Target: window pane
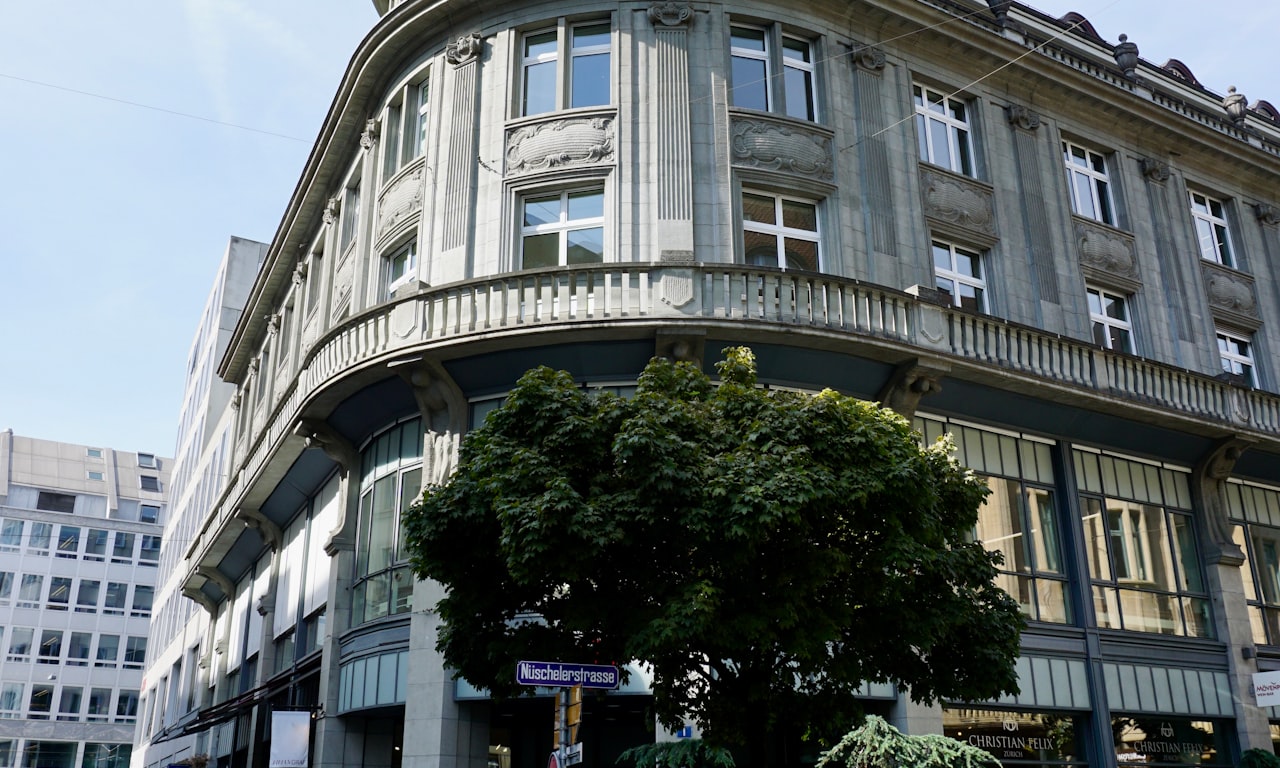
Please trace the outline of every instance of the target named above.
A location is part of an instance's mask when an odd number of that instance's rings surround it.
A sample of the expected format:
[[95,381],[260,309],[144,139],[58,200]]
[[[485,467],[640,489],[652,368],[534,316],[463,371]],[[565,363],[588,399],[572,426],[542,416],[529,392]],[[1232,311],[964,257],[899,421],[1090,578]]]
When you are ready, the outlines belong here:
[[766,61],[735,56],[731,60],[731,102],[734,106],[760,110],[768,110]]
[[554,56],[556,52],[557,33],[553,30],[526,36],[524,54],[525,58],[538,58],[546,56]]
[[577,264],[601,263],[603,259],[603,228],[597,227],[586,229],[574,230],[567,232],[567,264]]
[[1037,571],[1059,574],[1063,573],[1060,551],[1060,539],[1058,531],[1056,512],[1051,492],[1042,489],[1028,488],[1026,492],[1027,503],[1032,527],[1031,534],[1031,543],[1034,563]]
[[1081,500],[1083,516],[1082,520],[1085,546],[1091,578],[1097,580],[1110,580],[1110,571],[1107,549],[1106,519],[1103,513],[1101,500],[1084,496]]
[[52,525],[47,523],[41,523],[33,522],[32,525],[30,539],[30,546],[35,549],[49,549],[51,545],[52,535]]
[[770,197],[744,193],[742,197],[743,217],[745,221],[749,221],[770,224],[776,224],[775,199]]
[[530,65],[525,69],[524,96],[522,114],[527,115],[534,115],[555,110],[556,83],[556,64],[554,60]]
[[987,477],[986,483],[991,492],[986,498],[979,509],[976,536],[988,550],[1000,552],[1004,562],[1000,567],[1005,571],[1030,572],[1031,568],[1027,557],[1020,506],[1020,485],[1017,481],[991,477]]
[[816,232],[818,228],[817,221],[817,209],[815,205],[791,200],[782,200],[783,225],[790,228]]
[[559,195],[530,198],[524,198],[524,216],[523,223],[525,227],[558,223],[560,219],[561,209],[561,204]]
[[775,236],[764,233],[745,231],[743,234],[745,263],[754,266],[779,267],[778,241]]
[[610,104],[610,54],[606,52],[594,54],[574,56],[572,61],[570,107],[580,107]]
[[784,83],[786,103],[785,108],[788,116],[804,120],[813,120],[815,116],[813,108],[812,88],[812,72],[792,67],[784,67]]
[[741,27],[731,27],[731,46],[735,48],[741,48],[761,52],[765,51],[765,34],[764,30]]
[[785,266],[789,269],[796,269],[819,272],[819,263],[818,244],[812,241],[790,238],[784,238],[785,260]]
[[559,236],[556,232],[547,234],[533,235],[523,237],[522,262],[522,268],[528,269],[557,266],[559,262]]
[[374,487],[370,521],[368,545],[369,557],[368,572],[372,573],[388,567],[391,563],[395,537],[395,521],[398,516],[396,488],[398,477],[392,474],[378,480]]
[[602,190],[586,191],[568,193],[567,210],[568,219],[572,221],[577,220],[604,217],[604,195]]
[[930,119],[929,122],[930,139],[933,155],[929,160],[935,164],[949,169],[954,168],[951,157],[948,133],[948,126],[943,122]]
[[1050,579],[1035,579],[1036,596],[1039,620],[1047,622],[1064,623],[1069,623],[1072,619],[1066,594],[1066,583]]

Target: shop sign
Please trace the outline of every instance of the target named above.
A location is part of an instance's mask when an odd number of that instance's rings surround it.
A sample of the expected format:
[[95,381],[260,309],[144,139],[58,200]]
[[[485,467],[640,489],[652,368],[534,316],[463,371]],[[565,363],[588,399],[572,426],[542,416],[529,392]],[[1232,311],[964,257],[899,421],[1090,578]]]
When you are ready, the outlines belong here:
[[946,708],[944,712],[944,731],[946,735],[984,751],[1001,761],[1069,761],[1075,758],[1074,716],[1065,714]]
[[1252,679],[1258,707],[1264,707],[1280,705],[1280,671],[1271,671],[1252,674]]
[[1228,764],[1219,761],[1225,753],[1218,742],[1220,738],[1212,722],[1160,716],[1116,716],[1111,721],[1117,761],[1120,766],[1139,764],[1194,765],[1207,766]]

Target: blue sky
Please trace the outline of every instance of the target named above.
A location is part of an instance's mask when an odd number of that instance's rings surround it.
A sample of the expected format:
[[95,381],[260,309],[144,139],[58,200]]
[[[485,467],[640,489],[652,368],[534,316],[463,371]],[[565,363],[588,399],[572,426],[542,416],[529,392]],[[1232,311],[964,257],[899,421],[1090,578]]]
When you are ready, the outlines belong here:
[[[0,164],[6,180],[0,199],[0,424],[32,437],[172,455],[186,358],[216,267],[231,235],[267,241],[274,233],[350,55],[377,18],[371,0],[64,0],[56,3],[9,0],[0,3]],[[1150,62],[1181,58],[1208,88],[1223,94],[1233,84],[1252,101],[1262,98],[1280,105],[1276,47],[1269,38],[1280,25],[1280,6],[1248,0],[1219,0],[1210,6],[1181,0],[1055,0],[1033,4],[1056,17],[1072,9],[1084,14],[1107,41],[1125,32]]]

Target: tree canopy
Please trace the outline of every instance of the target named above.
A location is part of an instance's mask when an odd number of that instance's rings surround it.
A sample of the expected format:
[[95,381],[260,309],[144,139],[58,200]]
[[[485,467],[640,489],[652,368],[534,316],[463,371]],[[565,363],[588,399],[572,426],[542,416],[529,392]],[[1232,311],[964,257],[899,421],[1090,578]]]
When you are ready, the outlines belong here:
[[759,388],[751,350],[731,347],[718,367],[720,386],[694,365],[655,359],[646,367],[631,398],[589,391],[563,372],[542,367],[526,372],[501,406],[463,440],[456,473],[405,512],[406,540],[416,574],[443,583],[438,647],[456,672],[497,696],[516,695],[515,668],[519,659],[614,663],[637,660],[650,666],[656,714],[673,728],[686,717],[698,723],[709,743],[747,748],[761,764],[770,733],[796,725],[823,738],[840,736],[859,715],[853,693],[866,681],[905,685],[915,700],[992,698],[1017,689],[1014,668],[1022,622],[1016,603],[993,583],[998,556],[969,540],[986,487],[954,461],[945,442],[924,447],[904,417],[829,390],[816,395]]

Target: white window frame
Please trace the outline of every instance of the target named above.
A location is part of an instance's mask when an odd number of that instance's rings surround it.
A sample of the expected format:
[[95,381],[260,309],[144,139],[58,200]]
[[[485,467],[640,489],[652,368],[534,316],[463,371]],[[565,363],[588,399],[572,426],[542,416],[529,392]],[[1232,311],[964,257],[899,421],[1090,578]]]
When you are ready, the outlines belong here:
[[[819,85],[814,41],[794,34],[783,34],[777,24],[764,25],[745,23],[731,23],[729,41],[731,65],[730,74],[732,79],[732,59],[737,58],[763,61],[765,71],[763,82],[733,83],[731,78],[729,90],[730,103],[734,104],[734,91],[752,89],[762,85],[764,90],[765,111],[784,115],[794,119],[815,122],[819,120],[817,92]],[[733,45],[734,31],[741,29],[761,33],[764,51]],[[801,73],[807,81],[806,92],[798,102],[787,90],[786,75],[788,69]],[[805,47],[809,61],[787,56],[787,42],[797,43]],[[807,113],[803,116],[792,114],[792,106],[803,107]]]
[[[1103,325],[1103,347],[1131,354],[1135,353],[1135,336],[1132,318],[1132,308],[1131,295],[1122,295],[1089,283],[1086,288],[1092,332],[1092,325]],[[1128,340],[1127,348],[1116,350],[1111,339],[1111,329],[1123,330]],[[1105,303],[1108,299],[1122,307],[1125,320],[1113,317],[1105,313]],[[1092,300],[1096,297],[1100,311],[1095,311]]]
[[[800,267],[788,265],[786,259],[786,240],[791,239],[814,243],[817,253],[817,271],[824,271],[825,267],[822,240],[823,223],[821,202],[803,197],[780,194],[753,188],[743,188],[740,194],[772,199],[775,220],[773,224],[748,220],[744,214],[742,218],[742,231],[768,235],[774,237],[777,266],[782,269],[804,269]],[[783,205],[786,201],[812,207],[814,211],[815,229],[810,230],[786,226],[783,222]],[[749,257],[744,243],[743,262]],[[749,264],[747,266],[763,266]]]
[[1255,359],[1253,352],[1253,338],[1221,327],[1216,327],[1216,337],[1221,367],[1224,372],[1243,376],[1250,387],[1256,387],[1258,383]]
[[[912,84],[913,100],[916,118],[916,127],[921,160],[965,176],[976,178],[977,174],[973,143],[973,129],[969,119],[972,113],[972,105],[967,101],[917,82]],[[947,157],[944,161],[940,156],[941,151],[935,144],[931,123],[938,123],[944,127],[947,138]],[[953,113],[958,108],[966,116],[963,120],[954,117]],[[941,113],[929,107],[934,104],[942,106]]]
[[[1109,175],[1109,164],[1105,154],[1078,143],[1063,139],[1063,160],[1066,171],[1072,211],[1077,215],[1114,226],[1117,220]],[[1083,153],[1083,165],[1072,160],[1077,151]],[[1091,213],[1083,206],[1087,202],[1093,212]],[[1096,169],[1099,164],[1103,170]]]
[[381,159],[380,169],[382,184],[386,183],[425,152],[426,140],[426,121],[429,114],[430,84],[430,71],[428,67],[416,73],[406,82],[396,88],[384,109],[382,122]]
[[[415,280],[417,276],[418,261],[417,252],[417,243],[416,238],[404,242],[386,252],[381,259],[381,281],[383,298],[390,298],[393,292],[399,287]],[[403,269],[397,275],[397,267],[398,263],[403,263]],[[405,257],[402,262],[401,256]]]
[[[954,285],[964,285],[974,288],[978,294],[977,311],[985,313],[989,311],[987,297],[988,289],[985,279],[986,268],[984,252],[934,238],[931,242],[931,254],[934,266],[935,288],[938,280],[948,280]],[[957,253],[969,257],[978,267],[979,275],[970,275],[959,271],[957,265]],[[964,308],[962,302],[963,298],[958,290],[949,291],[952,305],[958,308]],[[949,266],[945,268],[937,264],[937,249],[945,250],[949,259]]]
[[[540,26],[520,34],[517,55],[520,65],[516,114],[521,117],[530,117],[567,109],[588,108],[606,108],[613,105],[614,97],[613,68],[614,29],[613,20],[608,17],[570,22],[562,16],[553,25]],[[609,92],[607,101],[603,103],[577,105],[572,103],[575,58],[607,54]],[[549,108],[530,110],[528,101],[529,93],[529,72],[534,66],[554,64],[552,79],[556,87]],[[609,42],[605,44],[575,46],[574,30],[595,26],[609,27]],[[552,33],[556,36],[554,50],[531,56],[527,54],[529,39]]]
[[[607,263],[610,259],[608,218],[609,196],[605,186],[601,185],[571,187],[559,190],[528,189],[520,194],[517,201],[517,210],[519,218],[517,256],[518,269],[524,269],[524,254],[526,238],[534,236],[554,233],[558,234],[558,267],[567,267],[568,245],[568,236],[570,232],[599,228],[602,232],[602,251],[600,263]],[[555,197],[559,198],[559,218],[556,222],[532,225],[525,225],[526,203],[531,200]],[[585,192],[596,192],[600,194],[602,212],[600,216],[569,219],[569,196]]]
[[341,190],[342,199],[338,220],[338,254],[344,255],[353,248],[358,239],[358,232],[360,221],[360,207],[361,203],[360,182],[361,169],[358,165],[348,177],[347,182]]
[[1235,268],[1235,251],[1230,232],[1231,228],[1226,213],[1226,203],[1222,200],[1194,190],[1188,190],[1190,209],[1193,220],[1200,256],[1203,260]]

